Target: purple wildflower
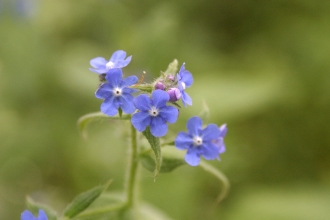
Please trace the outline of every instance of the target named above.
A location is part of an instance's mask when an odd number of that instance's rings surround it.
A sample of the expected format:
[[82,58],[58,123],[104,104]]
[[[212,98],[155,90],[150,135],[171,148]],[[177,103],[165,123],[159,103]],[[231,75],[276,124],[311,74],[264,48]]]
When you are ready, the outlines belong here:
[[102,57],[98,57],[94,58],[90,61],[90,65],[94,68],[90,68],[90,70],[94,72],[99,74],[103,74],[108,73],[109,70],[115,68],[122,68],[126,66],[130,63],[132,56],[130,56],[125,59],[126,55],[126,52],[122,50],[116,50],[112,55],[109,61]]
[[183,63],[178,74],[177,73],[178,87],[181,93],[182,98],[182,102],[185,107],[187,106],[185,105],[192,105],[192,100],[189,95],[185,92],[185,89],[190,87],[191,86],[193,82],[193,78],[191,73],[189,71],[185,70],[185,63]]
[[141,132],[145,130],[150,125],[150,130],[153,136],[158,137],[164,136],[167,133],[168,127],[166,123],[173,123],[177,120],[178,116],[178,109],[172,106],[166,106],[166,104],[170,98],[168,93],[162,90],[156,90],[152,93],[151,98],[148,95],[144,94],[138,96],[134,99],[134,103],[135,107],[140,111],[134,114],[133,115],[131,121],[133,125],[137,130]]
[[193,166],[197,166],[200,162],[200,156],[202,156],[207,160],[212,160],[217,158],[219,154],[219,150],[217,146],[214,142],[220,135],[220,131],[216,124],[210,124],[202,130],[202,120],[198,117],[193,117],[188,120],[187,125],[188,133],[183,132],[179,132],[175,140],[175,145],[177,149],[182,150],[187,150],[187,154],[185,156],[185,160],[189,165]]
[[34,217],[34,216],[30,211],[26,210],[23,212],[22,212],[21,216],[21,220],[48,220],[46,213],[42,210],[39,210],[38,215],[38,217]]
[[107,82],[102,84],[98,90],[96,91],[95,96],[100,99],[105,99],[101,106],[101,111],[105,114],[112,116],[116,115],[118,112],[118,108],[122,109],[124,113],[130,114],[134,112],[135,108],[133,102],[134,97],[130,94],[138,91],[135,89],[129,88],[127,87],[137,83],[138,79],[136,76],[130,76],[123,79],[122,76],[122,70],[117,68],[109,70],[106,77]]

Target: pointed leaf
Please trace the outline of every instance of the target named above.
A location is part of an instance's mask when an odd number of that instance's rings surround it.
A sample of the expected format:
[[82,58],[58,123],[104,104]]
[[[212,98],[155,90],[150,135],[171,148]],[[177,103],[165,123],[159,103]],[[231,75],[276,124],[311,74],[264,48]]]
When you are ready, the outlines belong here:
[[50,207],[46,205],[36,202],[32,199],[33,198],[28,197],[26,199],[27,204],[27,208],[34,213],[38,213],[38,210],[41,209],[45,212],[48,218],[48,220],[57,220],[57,215],[56,211],[55,211]]
[[229,180],[227,178],[222,172],[204,161],[202,161],[201,160],[200,165],[203,169],[211,174],[217,178],[221,183],[222,181],[223,189],[220,193],[217,198],[216,203],[218,203],[223,200],[226,196],[229,190],[230,186]]
[[159,138],[152,135],[148,126],[145,130],[145,131],[142,132],[144,136],[145,136],[149,143],[154,153],[155,157],[155,165],[154,176],[155,178],[158,174],[161,166],[162,161],[161,150]]
[[94,113],[86,114],[78,119],[78,127],[79,129],[82,133],[84,138],[86,138],[87,137],[86,128],[88,124],[94,121],[101,120],[117,119],[122,120],[126,120],[130,119],[131,116],[129,115],[123,114],[121,117],[118,115],[111,117],[102,113],[103,112],[96,112]]
[[93,220],[97,219],[102,220],[109,220],[107,219],[116,220],[121,220],[120,216],[124,209],[126,209],[127,205],[125,202],[125,195],[111,192],[104,192],[101,196],[96,199],[85,211],[77,215],[74,219],[81,220]]
[[74,199],[67,207],[64,212],[64,216],[69,218],[70,219],[77,215],[83,211],[87,208],[101,195],[104,190],[106,190],[109,185],[110,185],[111,181],[108,182],[108,183],[102,186],[99,186],[92,189],[86,192],[82,193],[76,197]]
[[178,67],[178,62],[175,58],[174,61],[169,64],[167,69],[164,73],[165,77],[166,76],[170,74],[174,74],[173,75],[176,73],[177,73]]
[[[162,148],[162,161],[161,166],[159,172],[162,173],[170,172],[178,167],[187,164],[184,160],[184,152],[176,149],[172,146],[173,147],[166,147]],[[146,151],[140,155],[141,162],[144,167],[148,170],[152,172],[154,169],[155,165],[155,161],[151,151]]]

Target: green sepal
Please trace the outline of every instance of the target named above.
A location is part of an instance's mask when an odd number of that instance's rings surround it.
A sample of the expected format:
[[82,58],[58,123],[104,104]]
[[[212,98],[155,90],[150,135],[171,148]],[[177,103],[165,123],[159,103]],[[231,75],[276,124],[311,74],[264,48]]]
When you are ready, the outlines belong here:
[[96,112],[94,113],[90,113],[83,116],[78,119],[78,127],[84,138],[87,138],[86,128],[88,124],[94,121],[107,120],[111,119],[128,120],[131,118],[131,115],[123,114],[121,117],[119,114],[111,117],[102,113],[103,112]]
[[170,74],[174,74],[177,73],[178,67],[178,60],[174,59],[174,61],[169,64],[167,69],[164,73],[165,77],[166,76]]
[[[170,146],[162,148],[162,161],[161,166],[159,172],[162,173],[170,172],[179,167],[186,164],[184,160],[184,152],[180,151],[176,149],[173,146],[169,147]],[[155,161],[154,159],[151,151],[146,151],[140,154],[140,160],[143,166],[144,167],[148,170],[152,172],[155,166]]]
[[111,182],[110,180],[109,182],[102,186],[99,186],[92,189],[86,192],[82,193],[75,197],[73,201],[68,205],[64,211],[64,216],[70,219],[71,219],[77,215],[82,212],[90,206],[102,193],[104,191],[107,189]]
[[144,136],[145,136],[149,143],[154,153],[155,159],[154,177],[155,178],[158,174],[159,173],[162,161],[162,157],[161,152],[160,142],[159,138],[152,135],[150,131],[150,127],[149,126],[142,132]]
[[216,200],[216,203],[218,203],[224,199],[227,196],[230,186],[229,180],[227,178],[221,171],[209,164],[204,161],[202,161],[201,160],[200,165],[204,170],[208,172],[214,176],[222,183],[223,187],[222,191],[221,191]]
[[56,211],[55,211],[50,207],[46,205],[36,202],[31,198],[29,197],[27,197],[26,200],[28,211],[29,209],[32,213],[37,214],[39,209],[42,209],[46,214],[48,218],[48,220],[56,220],[58,219]]

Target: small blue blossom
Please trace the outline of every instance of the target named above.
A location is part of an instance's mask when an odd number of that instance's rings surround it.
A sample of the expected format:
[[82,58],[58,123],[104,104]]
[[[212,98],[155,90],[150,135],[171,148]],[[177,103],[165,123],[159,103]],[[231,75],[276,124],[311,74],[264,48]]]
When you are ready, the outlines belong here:
[[[218,147],[219,153],[220,154],[224,153],[226,150],[224,142],[224,137],[226,136],[227,132],[228,128],[227,130],[226,124],[224,124],[219,127],[220,133],[219,137],[214,141],[215,145]],[[220,159],[219,157],[218,159]]]
[[219,150],[217,146],[214,142],[219,138],[221,132],[218,127],[214,124],[210,124],[202,130],[202,120],[198,117],[194,116],[188,120],[187,125],[188,133],[183,132],[179,132],[175,140],[175,145],[177,149],[182,150],[187,150],[187,154],[185,156],[185,160],[189,165],[193,166],[197,166],[200,162],[200,156],[202,156],[207,160],[213,160],[219,157]]
[[186,105],[192,105],[192,100],[189,95],[185,92],[185,89],[190,87],[191,86],[193,82],[193,78],[191,73],[189,71],[185,70],[185,63],[183,63],[178,74],[177,73],[178,87],[181,93],[182,101],[183,104],[186,108]]
[[22,212],[21,216],[21,220],[48,220],[46,213],[42,210],[40,209],[38,212],[38,217],[34,217],[34,216],[30,211],[26,210],[23,212]]
[[94,58],[90,61],[90,65],[94,68],[90,68],[90,70],[96,73],[100,74],[104,74],[108,73],[109,70],[115,68],[122,68],[126,66],[130,63],[132,56],[130,56],[125,59],[126,55],[126,52],[122,50],[118,50],[113,53],[109,61],[102,57],[98,57]]
[[130,114],[134,112],[135,108],[133,102],[134,97],[130,94],[138,91],[135,89],[129,88],[127,87],[137,83],[138,79],[136,76],[130,76],[123,79],[122,76],[122,70],[117,68],[110,70],[106,76],[107,82],[102,84],[98,90],[96,91],[95,96],[100,99],[104,99],[104,101],[101,105],[101,111],[105,114],[112,116],[116,115],[118,113],[118,109],[121,108],[124,113]]
[[142,94],[138,96],[134,99],[134,104],[136,108],[141,111],[133,114],[131,121],[133,125],[137,130],[141,132],[145,130],[150,125],[150,130],[153,136],[158,137],[164,136],[167,133],[168,127],[166,123],[173,123],[177,121],[178,115],[178,109],[172,106],[166,106],[166,104],[170,98],[168,93],[162,90],[156,90],[152,93],[151,98],[147,94]]

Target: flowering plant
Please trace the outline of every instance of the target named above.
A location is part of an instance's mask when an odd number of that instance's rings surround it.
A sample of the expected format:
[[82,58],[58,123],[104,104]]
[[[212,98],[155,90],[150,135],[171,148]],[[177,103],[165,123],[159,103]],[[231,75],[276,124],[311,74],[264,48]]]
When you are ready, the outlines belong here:
[[[223,183],[223,189],[217,200],[222,200],[228,191],[229,185],[227,178],[218,170],[205,162],[201,158],[208,160],[220,159],[219,155],[225,152],[224,138],[227,132],[227,128],[225,124],[219,127],[215,124],[209,124],[203,128],[202,117],[194,116],[187,121],[187,132],[179,132],[173,142],[163,143],[161,138],[168,134],[168,124],[172,124],[179,120],[180,104],[177,102],[181,99],[183,106],[192,105],[192,100],[185,90],[193,85],[193,76],[185,67],[184,62],[177,73],[178,61],[174,60],[165,72],[161,72],[160,76],[152,83],[144,83],[143,78],[139,80],[137,76],[123,76],[122,68],[130,63],[132,56],[126,57],[126,51],[119,50],[113,53],[109,61],[101,57],[94,58],[90,62],[91,66],[90,70],[100,75],[101,84],[95,93],[96,98],[103,100],[99,112],[88,114],[79,119],[78,124],[81,131],[85,131],[88,124],[96,119],[102,119],[109,120],[114,119],[128,121],[130,125],[130,140],[127,177],[123,195],[118,197],[114,194],[104,192],[112,181],[94,188],[77,196],[67,207],[60,217],[50,208],[38,204],[28,199],[28,206],[34,213],[39,212],[37,219],[30,211],[24,211],[21,216],[21,220],[91,219],[146,219],[146,214],[153,219],[163,219],[164,214],[154,216],[157,211],[144,207],[137,199],[137,191],[138,169],[140,165],[152,172],[155,179],[160,173],[169,172],[182,165],[200,166],[206,171],[218,178]],[[148,142],[150,146],[146,147],[139,146],[139,140],[144,137]],[[186,150],[185,157],[180,150]]]

